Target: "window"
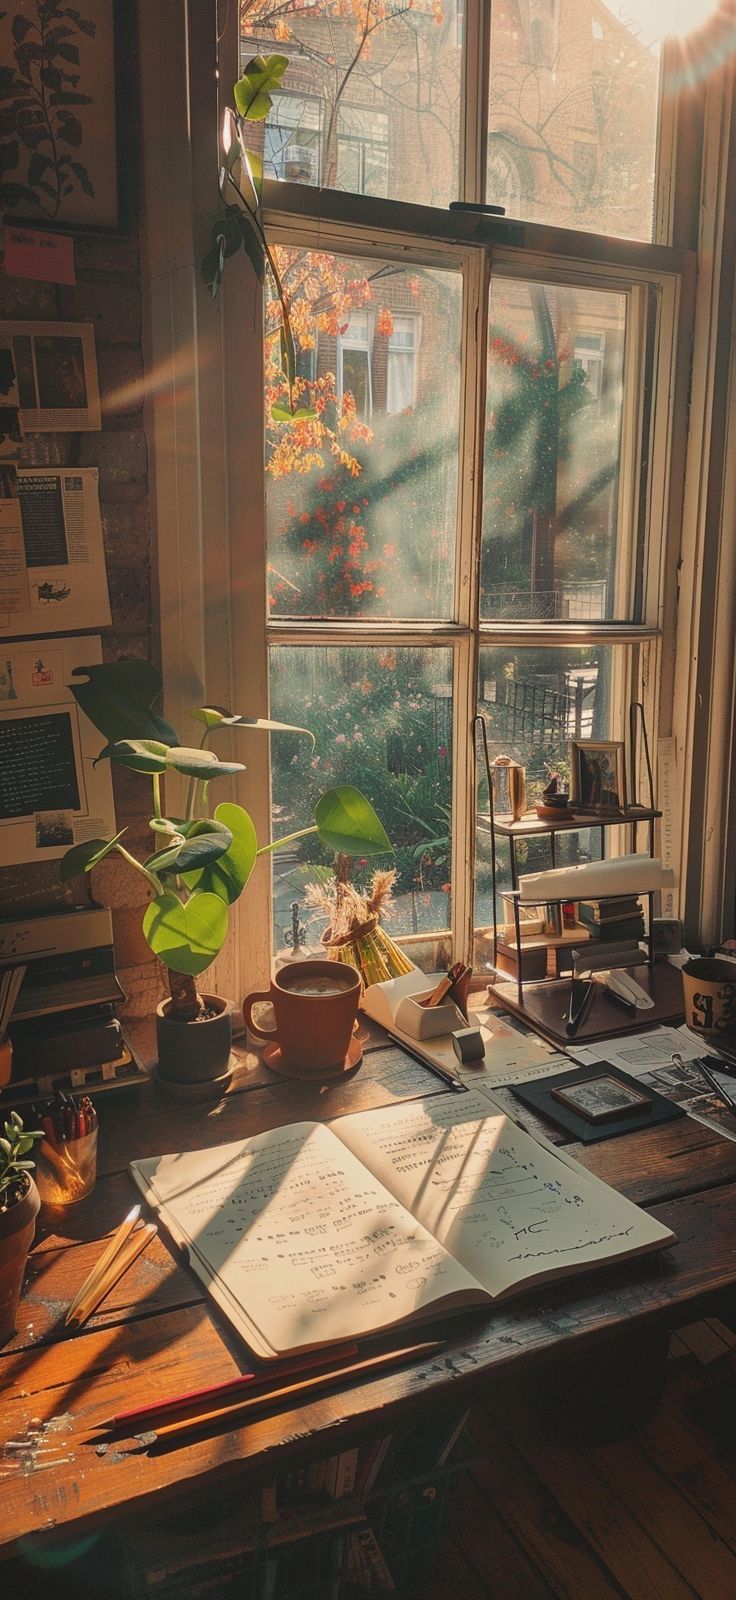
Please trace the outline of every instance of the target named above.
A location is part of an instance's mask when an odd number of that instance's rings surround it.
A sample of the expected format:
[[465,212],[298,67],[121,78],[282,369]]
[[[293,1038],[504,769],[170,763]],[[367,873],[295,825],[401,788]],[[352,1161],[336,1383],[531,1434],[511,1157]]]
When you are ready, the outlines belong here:
[[386,410],[390,413],[398,413],[409,410],[415,404],[417,372],[416,368],[418,325],[418,318],[398,316],[392,319],[392,330],[389,336],[388,349],[387,390]]
[[337,170],[335,186],[355,193],[383,197],[388,194],[389,168],[388,117],[378,112],[361,110],[348,106],[341,106],[338,111],[337,128]]
[[293,182],[316,183],[320,180],[321,138],[321,111],[319,101],[309,96],[277,95],[265,124],[263,157],[265,175]]
[[[683,253],[651,240],[659,91],[658,56],[603,5],[529,0],[525,15],[514,0],[493,7],[489,101],[480,99],[483,6],[464,11],[466,74],[479,85],[472,106],[433,73],[432,7],[386,7],[367,57],[360,54],[350,75],[350,105],[321,88],[309,121],[304,110],[308,80],[316,84],[325,37],[343,70],[355,54],[354,6],[348,39],[336,0],[319,0],[289,16],[287,93],[300,107],[273,116],[298,151],[308,128],[319,140],[327,203],[306,178],[287,208],[276,184],[266,194],[266,222],[291,307],[297,351],[296,399],[307,414],[296,423],[273,419],[272,406],[287,399],[279,357],[279,304],[265,292],[267,618],[271,715],[314,731],[315,750],[293,735],[274,738],[270,767],[275,836],[297,833],[317,796],[333,783],[354,782],[370,796],[393,842],[397,876],[392,930],[428,968],[474,936],[477,963],[484,967],[491,916],[486,794],[474,760],[471,729],[477,709],[485,715],[492,756],[509,755],[525,765],[532,804],[554,770],[566,777],[570,737],[623,738],[631,699],[646,703],[650,746],[655,742],[666,531],[677,534],[679,499],[670,478],[671,396],[683,393],[677,364],[679,331],[688,317]],[[273,941],[279,949],[296,899],[314,947],[324,926],[307,907],[306,886],[330,868],[309,836],[273,857]],[[522,225],[446,211],[448,197],[498,200],[492,181]],[[243,50],[270,41],[262,4],[247,8]],[[396,94],[395,74],[410,44],[422,80]],[[592,855],[599,845],[593,831],[571,837],[559,850]],[[593,98],[603,83],[627,116],[600,115]],[[633,176],[625,195],[610,179],[624,163]],[[630,75],[619,83],[611,63],[620,55]],[[549,99],[552,54],[560,107]],[[430,107],[435,129],[429,140],[420,107]],[[519,102],[520,61],[531,99]]]
[[351,312],[345,330],[338,335],[337,346],[337,403],[345,410],[346,396],[352,401],[353,415],[366,424],[370,419],[372,411],[371,352],[371,325],[368,313]]

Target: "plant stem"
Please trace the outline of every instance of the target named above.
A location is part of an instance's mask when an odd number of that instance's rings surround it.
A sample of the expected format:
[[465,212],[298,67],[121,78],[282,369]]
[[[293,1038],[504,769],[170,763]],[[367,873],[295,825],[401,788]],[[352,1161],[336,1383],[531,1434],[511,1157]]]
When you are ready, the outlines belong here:
[[157,773],[152,774],[154,818],[160,820],[162,819],[161,798],[161,775]]
[[114,847],[128,863],[140,874],[144,877],[157,896],[163,892],[163,887],[159,879],[147,868],[142,863],[138,862],[134,856],[118,843]]
[[259,848],[256,853],[259,856],[273,851],[288,843],[290,843],[298,839],[319,832],[316,824],[273,841],[269,844]]

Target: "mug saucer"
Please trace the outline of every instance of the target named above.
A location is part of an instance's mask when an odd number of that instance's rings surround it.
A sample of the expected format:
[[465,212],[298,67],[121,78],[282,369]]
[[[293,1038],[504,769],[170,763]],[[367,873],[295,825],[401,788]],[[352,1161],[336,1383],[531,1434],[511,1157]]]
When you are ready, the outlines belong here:
[[288,1067],[283,1063],[280,1046],[276,1044],[267,1045],[262,1058],[265,1066],[280,1076],[293,1081],[319,1083],[343,1077],[358,1067],[362,1059],[363,1051],[361,1043],[357,1037],[352,1037],[347,1054],[342,1062],[325,1068],[308,1068]]

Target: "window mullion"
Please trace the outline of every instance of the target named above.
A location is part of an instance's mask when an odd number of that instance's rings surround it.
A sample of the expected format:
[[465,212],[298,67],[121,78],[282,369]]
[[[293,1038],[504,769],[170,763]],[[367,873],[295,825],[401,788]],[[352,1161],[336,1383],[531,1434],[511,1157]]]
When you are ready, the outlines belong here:
[[464,202],[479,203],[485,202],[488,126],[491,14],[490,0],[465,0],[462,79],[464,103],[461,108],[459,196]]
[[485,429],[486,363],[490,253],[483,251],[469,258],[465,280],[463,339],[463,387],[460,444],[455,616],[465,632],[453,651],[452,925],[454,950],[471,959],[474,897],[475,781],[473,744],[470,735],[477,694],[479,583],[483,490],[483,445]]

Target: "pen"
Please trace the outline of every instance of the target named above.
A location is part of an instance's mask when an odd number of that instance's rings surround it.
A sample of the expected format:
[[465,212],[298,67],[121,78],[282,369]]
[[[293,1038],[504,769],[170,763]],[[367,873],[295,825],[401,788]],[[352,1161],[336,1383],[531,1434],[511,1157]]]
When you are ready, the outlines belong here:
[[444,1067],[405,1043],[405,1041],[390,1030],[386,1030],[389,1038],[402,1050],[434,1074],[455,1091],[467,1092],[467,1086],[451,1067]]
[[706,1082],[722,1103],[732,1112],[736,1114],[736,1102],[717,1081],[701,1057],[695,1059],[694,1064]]

